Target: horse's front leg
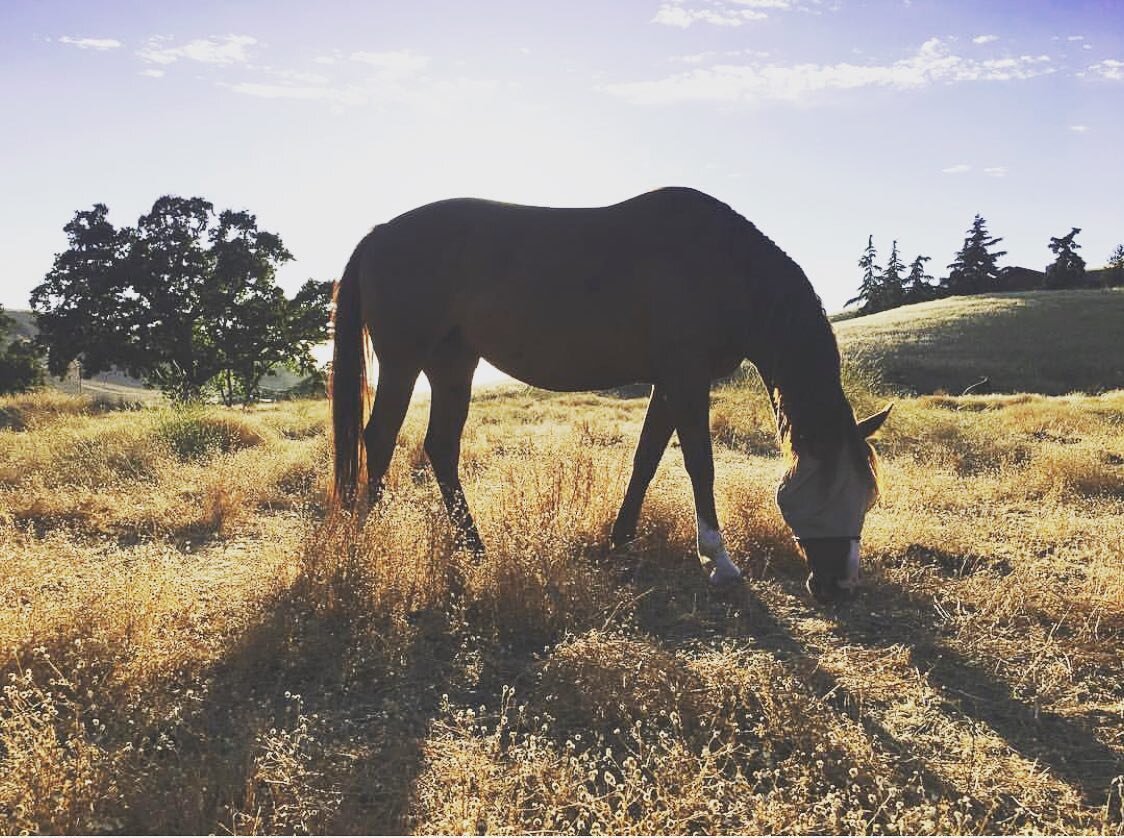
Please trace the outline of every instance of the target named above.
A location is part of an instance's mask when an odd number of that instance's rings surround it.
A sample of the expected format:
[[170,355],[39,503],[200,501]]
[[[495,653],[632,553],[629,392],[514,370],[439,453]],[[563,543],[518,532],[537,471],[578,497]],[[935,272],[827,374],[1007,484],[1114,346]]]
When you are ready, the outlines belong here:
[[714,500],[714,465],[709,423],[709,377],[683,383],[669,393],[669,406],[678,434],[685,465],[692,484],[696,514],[698,554],[711,583],[717,585],[732,583],[741,579],[741,570],[730,560],[719,526]]

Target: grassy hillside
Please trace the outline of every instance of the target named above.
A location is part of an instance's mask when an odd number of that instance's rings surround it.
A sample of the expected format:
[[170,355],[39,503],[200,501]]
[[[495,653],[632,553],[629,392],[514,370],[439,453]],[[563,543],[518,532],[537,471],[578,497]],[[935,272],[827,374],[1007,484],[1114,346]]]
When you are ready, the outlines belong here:
[[637,543],[616,554],[605,545],[643,417],[644,400],[491,390],[475,400],[463,442],[465,486],[490,553],[478,562],[455,548],[423,451],[426,399],[411,407],[381,506],[363,523],[327,511],[324,492],[329,459],[323,402],[296,402],[250,410],[149,408],[124,412],[53,392],[0,400],[0,781],[0,831],[43,833],[824,833],[828,834],[1119,833],[1124,822],[1124,392],[1092,397],[997,396],[900,398],[882,439],[884,490],[864,533],[865,592],[851,603],[821,609],[804,592],[805,567],[771,500],[780,471],[762,388],[721,387],[715,405],[717,500],[731,552],[748,577],[737,591],[711,591],[695,559],[690,488],[677,449],[669,449],[648,497]]
[[844,356],[876,371],[886,383],[916,393],[959,392],[985,376],[990,380],[989,389],[996,392],[1033,392],[1056,395],[1071,392],[1100,392],[1124,387],[1124,289],[1068,291],[1038,291],[943,299],[835,322],[834,326]]

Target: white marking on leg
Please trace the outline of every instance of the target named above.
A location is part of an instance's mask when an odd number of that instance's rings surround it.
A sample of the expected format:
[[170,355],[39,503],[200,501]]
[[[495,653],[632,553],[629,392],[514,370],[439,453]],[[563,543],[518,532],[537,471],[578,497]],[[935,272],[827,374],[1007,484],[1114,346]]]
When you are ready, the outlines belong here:
[[861,541],[858,539],[852,539],[847,559],[846,570],[846,576],[838,582],[840,587],[848,590],[856,588],[859,584],[860,578],[860,549]]
[[709,573],[709,581],[713,584],[722,584],[739,580],[741,576],[741,572],[728,556],[720,530],[709,525],[701,517],[696,516],[697,526],[697,541],[700,560]]

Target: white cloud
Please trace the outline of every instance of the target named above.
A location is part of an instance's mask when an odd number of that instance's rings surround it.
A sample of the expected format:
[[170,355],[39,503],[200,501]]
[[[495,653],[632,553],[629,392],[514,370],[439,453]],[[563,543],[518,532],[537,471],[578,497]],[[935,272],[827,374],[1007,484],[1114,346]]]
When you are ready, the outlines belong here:
[[998,40],[998,36],[991,34],[987,34],[974,37],[971,41],[975,44],[985,44],[997,41]]
[[161,69],[157,69],[149,68],[151,69],[146,69],[140,72],[140,75],[153,78],[159,78],[165,76],[165,71]]
[[972,81],[999,81],[1031,78],[1055,72],[1050,57],[1043,55],[980,61],[955,55],[940,38],[932,38],[924,43],[913,56],[888,64],[861,64],[842,63],[827,65],[808,63],[788,66],[755,62],[740,64],[720,64],[705,68],[698,68],[658,80],[609,84],[601,89],[636,104],[665,104],[692,101],[748,102],[774,100],[797,101],[820,91],[881,87],[896,89],[917,89],[933,85]]
[[[495,95],[500,88],[498,82],[460,77],[448,79],[434,79],[420,72],[430,61],[429,57],[406,50],[384,53],[354,53],[348,56],[353,63],[344,64],[337,72],[341,75],[349,75],[350,79],[333,79],[321,74],[262,67],[252,68],[269,76],[266,80],[249,80],[237,83],[218,82],[218,86],[237,94],[265,99],[327,102],[338,108],[346,106],[387,106],[442,113]],[[368,67],[377,68],[373,74]]]
[[368,100],[363,91],[353,87],[339,88],[316,85],[267,84],[243,82],[236,84],[219,83],[221,87],[225,87],[236,93],[262,98],[273,99],[315,100],[326,101],[342,105],[352,105],[361,104]]
[[283,69],[276,69],[269,67],[264,69],[271,77],[283,80],[287,82],[292,82],[315,85],[324,85],[329,82],[329,78],[322,74]]
[[993,177],[1005,177],[1008,171],[1007,167],[1003,166],[994,166],[992,167],[984,167],[983,172],[987,175]]
[[1069,130],[1078,133],[1084,133],[1089,130],[1088,126],[1082,124],[1078,124],[1069,126]]
[[760,59],[769,57],[770,53],[766,51],[747,50],[706,51],[698,53],[673,56],[669,58],[669,62],[695,65],[714,61],[720,58],[745,57],[747,56]]
[[961,163],[942,169],[941,172],[947,174],[958,174],[967,172],[971,170],[971,166],[967,164]]
[[696,22],[700,22],[718,26],[736,27],[753,20],[761,20],[767,18],[767,14],[751,8],[738,8],[720,7],[716,9],[686,7],[675,0],[661,5],[651,22],[686,29]]
[[166,65],[184,59],[210,64],[226,65],[247,63],[249,59],[246,49],[258,43],[256,38],[244,35],[228,35],[220,38],[197,39],[178,46],[169,45],[170,38],[161,36],[150,38],[137,54],[146,62]]
[[376,68],[382,78],[404,78],[420,72],[430,64],[430,58],[407,49],[393,51],[381,52],[369,52],[365,51],[353,52],[349,57],[351,61],[366,64]]
[[1092,65],[1088,68],[1088,72],[1109,80],[1124,80],[1124,61],[1112,59],[1106,59]]
[[1067,36],[1066,40],[1071,42],[1084,41],[1085,37],[1081,35],[1071,35]]
[[61,36],[58,40],[60,43],[84,49],[92,49],[100,51],[104,51],[118,48],[122,46],[122,42],[118,40],[110,38],[76,38],[69,36]]

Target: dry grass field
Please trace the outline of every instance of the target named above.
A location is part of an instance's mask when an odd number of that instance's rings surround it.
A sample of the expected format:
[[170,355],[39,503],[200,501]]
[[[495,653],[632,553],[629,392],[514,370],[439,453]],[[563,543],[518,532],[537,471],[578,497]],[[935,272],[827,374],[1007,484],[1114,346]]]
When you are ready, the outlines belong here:
[[[7,832],[866,833],[1121,833],[1124,819],[1124,394],[900,398],[880,442],[886,489],[866,528],[863,594],[837,608],[818,608],[803,591],[804,568],[771,499],[781,469],[763,391],[734,383],[716,391],[713,412],[720,512],[732,553],[749,577],[737,591],[714,593],[694,559],[693,512],[678,449],[670,449],[646,503],[640,539],[627,554],[609,553],[607,539],[643,414],[644,400],[499,389],[477,395],[465,437],[464,482],[490,553],[480,562],[456,550],[422,452],[425,400],[410,412],[383,503],[364,523],[326,513],[328,455],[323,403],[297,402],[251,410],[116,409],[56,393],[0,401],[0,829]],[[879,405],[880,396],[852,385],[859,411]]]

